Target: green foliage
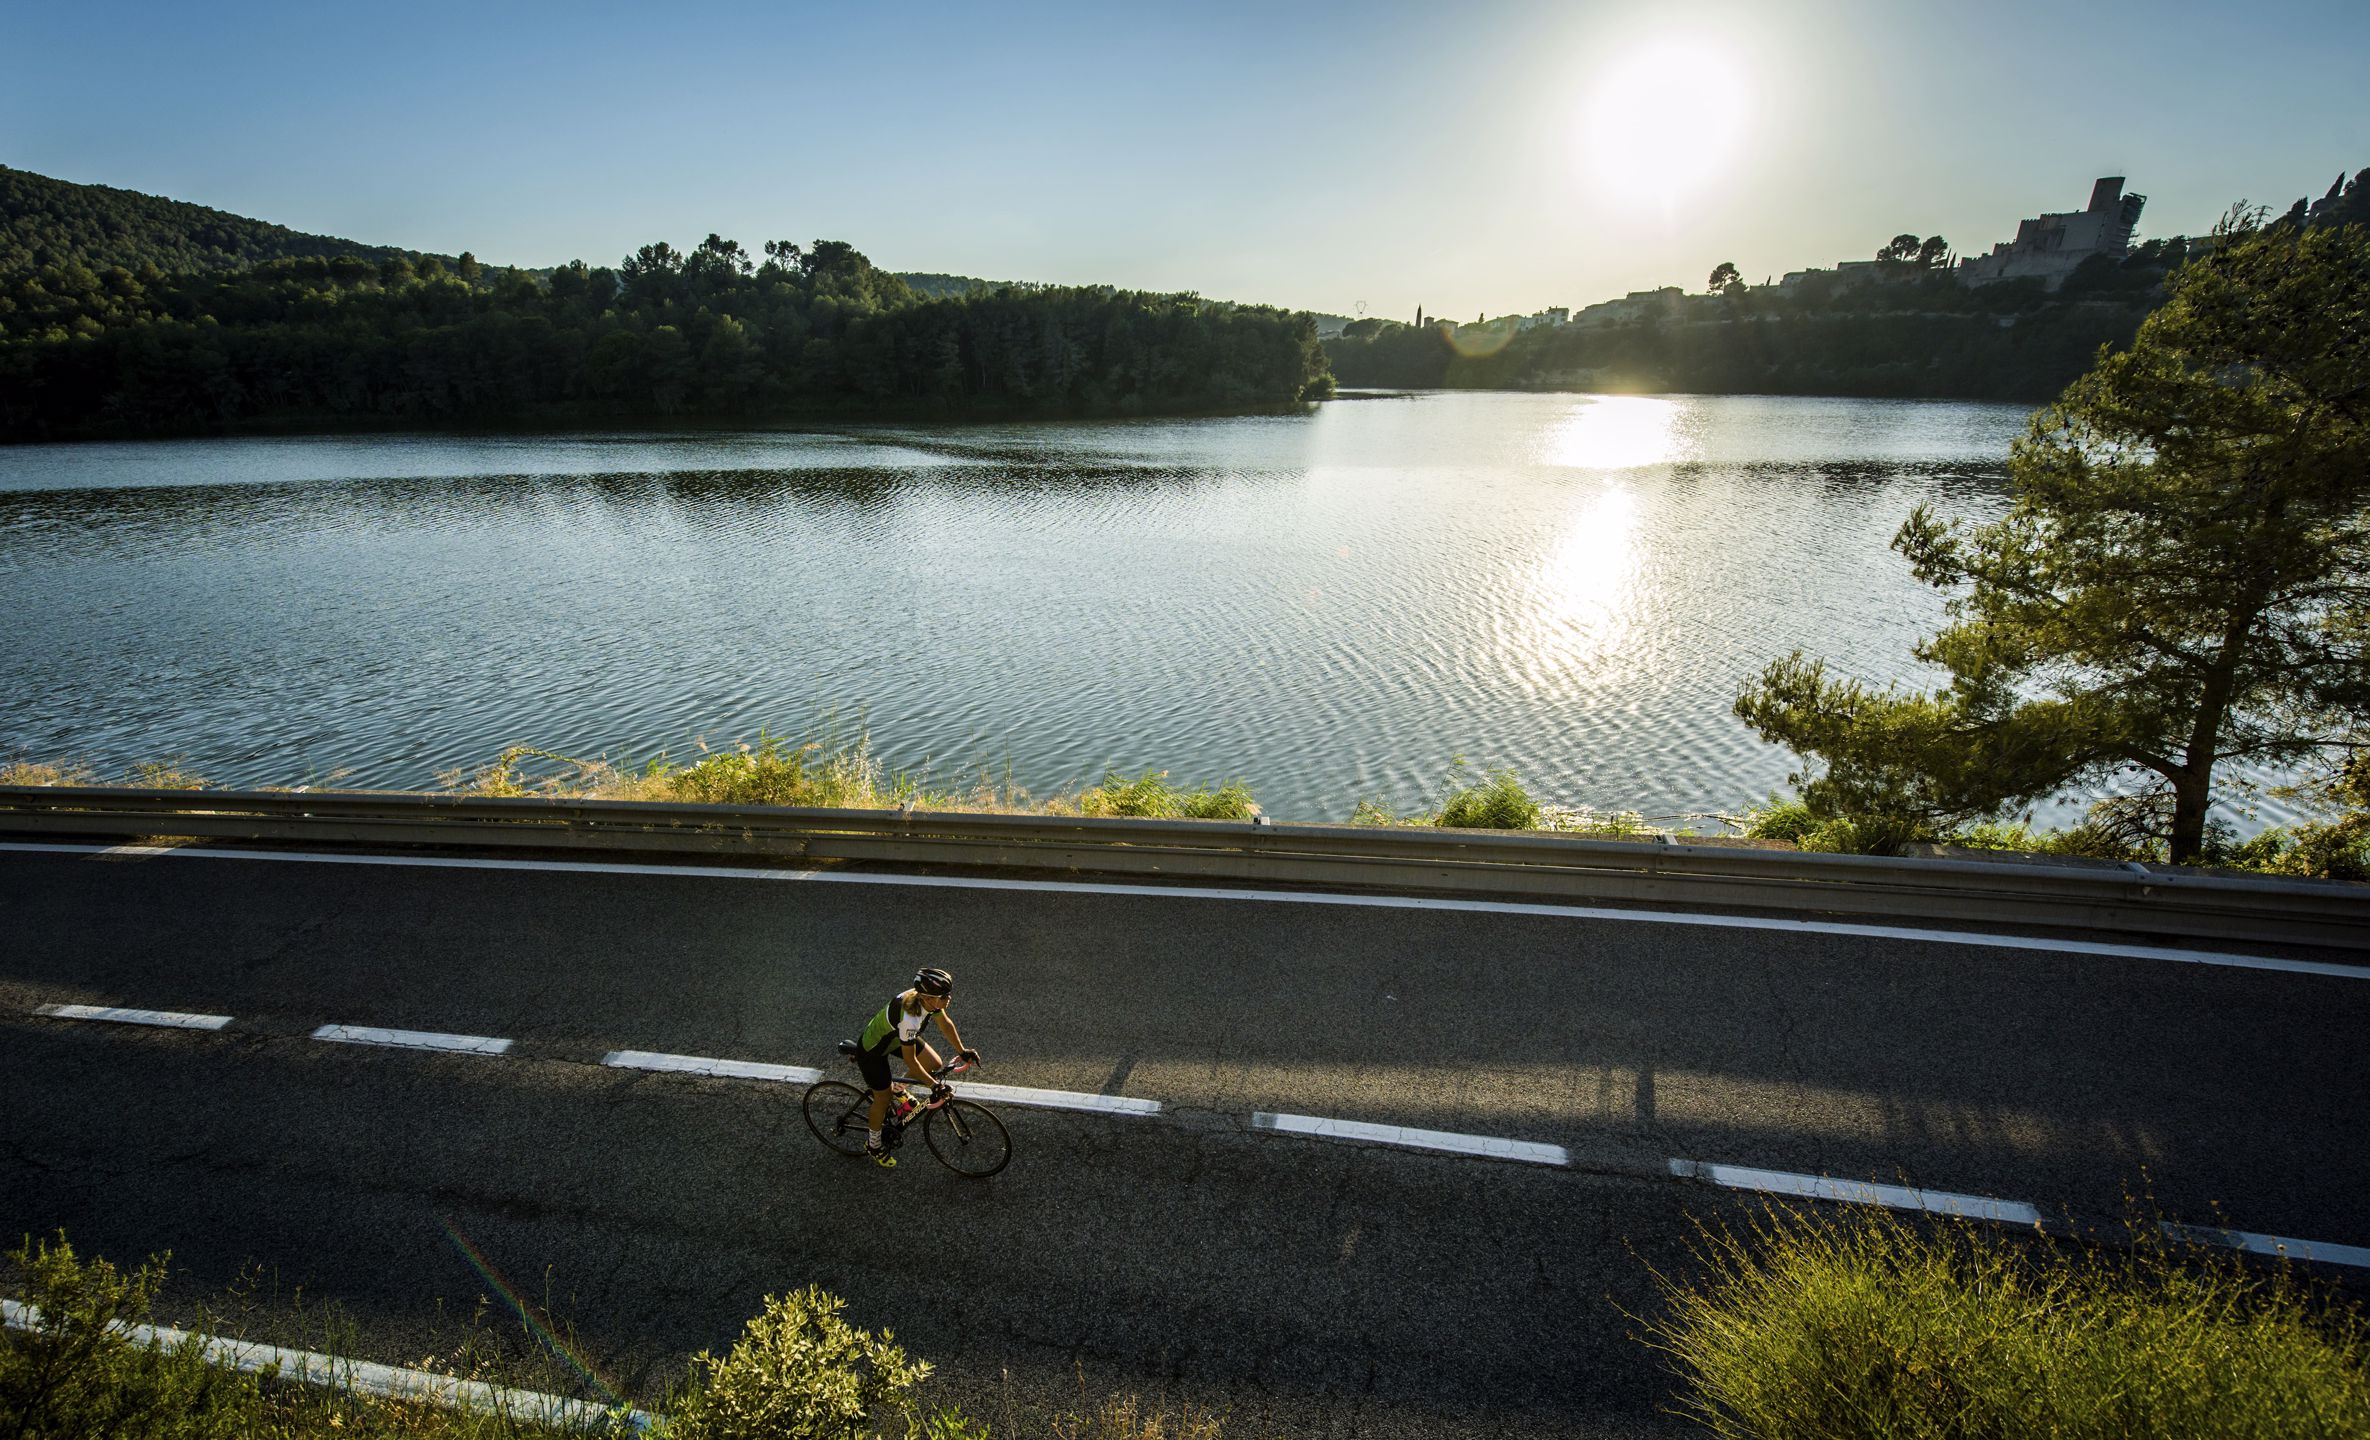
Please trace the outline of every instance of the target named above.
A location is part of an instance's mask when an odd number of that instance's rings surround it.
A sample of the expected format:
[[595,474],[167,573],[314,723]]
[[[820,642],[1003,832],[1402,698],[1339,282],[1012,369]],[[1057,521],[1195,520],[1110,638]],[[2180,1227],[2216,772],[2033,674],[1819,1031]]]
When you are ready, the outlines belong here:
[[[842,1315],[845,1302],[816,1286],[768,1299],[727,1355],[721,1358],[704,1351],[692,1358],[692,1370],[664,1433],[667,1440],[866,1440],[877,1433],[874,1420],[888,1415],[903,1419],[911,1432],[923,1423],[911,1391],[932,1371],[927,1362],[909,1360],[888,1331],[873,1334],[850,1324]],[[942,1427],[933,1437],[948,1440],[965,1432]]]
[[2315,785],[2298,788],[2319,791],[2319,799],[2337,812],[2332,820],[2267,831],[2212,858],[2219,863],[2291,877],[2370,881],[2370,749],[2353,749]]
[[687,417],[746,420],[821,415],[1087,415],[1288,410],[1331,387],[1311,315],[1105,287],[932,285],[925,296],[842,241],[768,242],[762,264],[735,242],[713,234],[688,252],[654,242],[608,270],[577,261],[538,275],[325,242],[310,253],[277,251],[228,267],[162,251],[158,263],[102,264],[90,246],[63,241],[0,267],[0,440],[181,433],[256,427],[603,421]]
[[1876,1210],[1800,1217],[1773,1211],[1747,1233],[1709,1232],[1700,1248],[1702,1279],[1660,1279],[1669,1309],[1646,1326],[1647,1342],[1670,1356],[1688,1386],[1682,1411],[1719,1436],[1899,1440],[1972,1436],[2045,1436],[2060,1440],[2137,1436],[2213,1436],[2223,1440],[2370,1435],[2370,1339],[2353,1309],[2307,1292],[2285,1272],[2257,1278],[2237,1258],[2175,1251],[2136,1226],[2137,1248],[2119,1255],[2063,1249],[1964,1226],[1935,1229]]
[[1800,842],[1819,828],[1820,822],[1799,799],[1784,799],[1772,793],[1763,806],[1748,809],[1742,818],[1741,831],[1747,838]]
[[1950,678],[1933,693],[1873,691],[1797,654],[1775,663],[1740,695],[1735,712],[1764,737],[1826,764],[1801,790],[1811,814],[1930,838],[2075,783],[2153,771],[2160,791],[2131,814],[2157,813],[2170,860],[2188,863],[2206,850],[2213,770],[2226,758],[2289,763],[2332,747],[2370,711],[2370,425],[2356,398],[2370,386],[2370,229],[2260,229],[2241,214],[2210,253],[2177,271],[2171,299],[2147,320],[2130,350],[2104,356],[2033,424],[2011,453],[2012,507],[1998,522],[1970,528],[1916,511],[1893,541],[1920,579],[1950,594],[1950,624],[1915,651]]
[[1229,781],[1217,787],[1180,791],[1168,783],[1166,771],[1147,771],[1131,780],[1115,770],[1107,773],[1103,781],[1082,794],[1077,805],[1081,814],[1092,816],[1250,821],[1258,812],[1251,792],[1242,781]]
[[193,204],[102,186],[76,184],[0,165],[0,276],[55,270],[189,273],[240,269],[264,262],[301,256],[356,257],[374,262],[406,255],[404,251],[309,234]]
[[1464,769],[1461,759],[1452,767],[1448,793],[1432,822],[1440,827],[1524,830],[1535,828],[1540,816],[1540,805],[1525,791],[1511,767],[1488,772],[1478,784],[1462,784]]
[[100,1258],[82,1262],[62,1234],[54,1242],[25,1240],[9,1257],[24,1301],[39,1311],[39,1324],[31,1331],[0,1330],[0,1434],[32,1440],[75,1440],[90,1435],[116,1440],[234,1440],[256,1430],[261,1414],[260,1388],[252,1377],[208,1364],[195,1340],[167,1349],[153,1342],[138,1345],[110,1326],[144,1323],[165,1276],[166,1257],[158,1257],[127,1274]]

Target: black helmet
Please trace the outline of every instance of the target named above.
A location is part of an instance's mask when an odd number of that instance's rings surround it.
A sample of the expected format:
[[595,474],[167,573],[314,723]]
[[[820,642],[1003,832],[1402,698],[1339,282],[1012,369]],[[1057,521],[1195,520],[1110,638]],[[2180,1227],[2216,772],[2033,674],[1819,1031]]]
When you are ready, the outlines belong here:
[[914,976],[913,987],[924,994],[943,997],[952,995],[952,977],[946,970],[932,967],[921,970]]

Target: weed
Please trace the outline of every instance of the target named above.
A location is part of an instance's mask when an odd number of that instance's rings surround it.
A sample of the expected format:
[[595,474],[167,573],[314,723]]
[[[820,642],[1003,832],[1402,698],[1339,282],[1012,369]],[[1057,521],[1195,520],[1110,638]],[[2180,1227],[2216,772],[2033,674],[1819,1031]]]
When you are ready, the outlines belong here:
[[1525,791],[1511,767],[1490,771],[1478,784],[1463,784],[1464,762],[1461,758],[1452,763],[1447,794],[1432,823],[1440,827],[1521,830],[1533,829],[1540,817],[1540,805]]
[[2307,1290],[2287,1272],[2251,1273],[2237,1257],[2175,1248],[2151,1227],[2134,1226],[2135,1247],[2119,1253],[2025,1241],[1970,1225],[1931,1225],[1880,1212],[1804,1216],[1772,1210],[1743,1233],[1705,1230],[1697,1251],[1704,1278],[1685,1283],[1657,1274],[1669,1309],[1641,1337],[1670,1357],[1688,1387],[1681,1411],[1720,1436],[1934,1437],[2191,1435],[2224,1437],[2359,1436],[2370,1432],[2370,1343],[2358,1312]]

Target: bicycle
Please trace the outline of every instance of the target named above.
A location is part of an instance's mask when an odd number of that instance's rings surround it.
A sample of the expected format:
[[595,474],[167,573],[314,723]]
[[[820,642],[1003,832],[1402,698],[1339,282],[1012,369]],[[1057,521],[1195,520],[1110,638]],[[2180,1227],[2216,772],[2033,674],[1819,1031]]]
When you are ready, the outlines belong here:
[[[918,1121],[931,1154],[951,1170],[968,1178],[985,1179],[1001,1171],[1011,1160],[1010,1135],[999,1118],[983,1104],[947,1093],[935,1099],[916,1098],[905,1081],[892,1082],[892,1102],[882,1128],[882,1145],[893,1152],[901,1143],[905,1129]],[[802,1107],[807,1125],[825,1145],[845,1156],[862,1157],[868,1137],[870,1105],[869,1090],[835,1080],[822,1080],[807,1090]],[[958,1056],[941,1069],[941,1079],[968,1071],[973,1066]],[[859,1050],[854,1041],[842,1041],[838,1050],[852,1059]]]

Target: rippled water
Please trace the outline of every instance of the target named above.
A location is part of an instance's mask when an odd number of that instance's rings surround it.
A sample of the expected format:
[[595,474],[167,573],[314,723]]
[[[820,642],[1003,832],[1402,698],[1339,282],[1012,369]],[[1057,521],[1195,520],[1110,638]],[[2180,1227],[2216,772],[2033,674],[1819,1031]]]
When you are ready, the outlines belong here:
[[1042,794],[1091,783],[1106,769],[1167,768],[1181,782],[1246,778],[1270,813],[1343,819],[1362,795],[1409,807],[1433,798],[1453,757],[1513,766],[1544,799],[1665,815],[1733,808],[1782,784],[1789,764],[1730,715],[1738,684],[1797,645],[1869,680],[1918,678],[1908,648],[1942,613],[1887,542],[1919,502],[1980,519],[2002,508],[2003,460],[2024,412],[1995,405],[1762,398],[1434,394],[1334,401],[1306,417],[779,433],[233,440],[0,448],[0,750],[102,768],[176,755],[217,783],[295,783],[345,771],[351,784],[419,787],[518,742],[618,759],[862,717],[888,761],[950,783],[987,771]]

